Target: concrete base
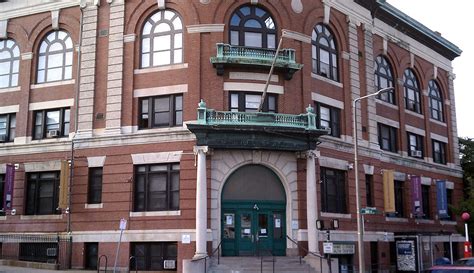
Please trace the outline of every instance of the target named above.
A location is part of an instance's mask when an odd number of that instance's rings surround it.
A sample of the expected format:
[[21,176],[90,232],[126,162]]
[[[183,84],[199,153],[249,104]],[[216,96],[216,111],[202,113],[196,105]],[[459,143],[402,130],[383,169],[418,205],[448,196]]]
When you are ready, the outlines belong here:
[[188,273],[205,272],[205,267],[207,267],[206,271],[208,269],[209,269],[210,264],[210,260],[208,259],[194,260],[187,259],[183,260],[183,273]]
[[18,267],[22,267],[35,269],[52,270],[58,270],[59,266],[60,265],[47,263],[31,262],[27,261],[11,260],[0,260],[0,265],[13,266]]
[[338,259],[335,258],[331,258],[331,271],[330,271],[327,259],[321,259],[318,257],[311,255],[307,255],[304,259],[307,264],[308,264],[314,269],[318,272],[339,272],[338,269]]

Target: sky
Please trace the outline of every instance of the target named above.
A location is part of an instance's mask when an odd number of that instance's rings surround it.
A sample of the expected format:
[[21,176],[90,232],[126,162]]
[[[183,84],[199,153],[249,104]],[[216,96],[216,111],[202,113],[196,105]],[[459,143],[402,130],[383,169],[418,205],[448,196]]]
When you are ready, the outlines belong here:
[[472,29],[469,27],[474,26],[472,19],[474,8],[474,1],[470,0],[453,0],[449,1],[441,0],[388,0],[387,2],[394,6],[406,14],[433,30],[441,33],[443,37],[456,45],[463,51],[460,57],[458,57],[452,62],[453,71],[456,76],[454,83],[458,135],[461,137],[467,137],[474,138],[474,83],[469,83],[469,77],[474,77],[474,72],[472,69],[474,62],[474,38]]

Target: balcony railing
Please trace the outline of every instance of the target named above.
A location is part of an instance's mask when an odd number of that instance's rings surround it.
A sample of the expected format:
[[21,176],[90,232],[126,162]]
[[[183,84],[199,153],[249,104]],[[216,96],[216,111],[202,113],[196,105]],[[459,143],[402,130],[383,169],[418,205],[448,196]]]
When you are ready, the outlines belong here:
[[219,111],[211,109],[207,109],[204,100],[199,103],[197,124],[208,125],[243,125],[264,126],[294,128],[310,130],[317,130],[316,125],[316,116],[313,109],[310,105],[306,109],[306,113],[297,115],[262,112],[241,112]]
[[[262,66],[266,66],[270,67],[275,56],[276,51],[275,49],[257,48],[241,46],[237,46],[221,43],[216,43],[217,53],[215,57],[210,58],[211,63],[216,67],[218,76],[223,74],[225,65],[234,65],[238,64],[243,65]],[[275,68],[287,70],[287,79],[291,79],[292,75],[303,67],[303,65],[296,63],[295,50],[293,49],[284,49],[280,50],[275,63]]]

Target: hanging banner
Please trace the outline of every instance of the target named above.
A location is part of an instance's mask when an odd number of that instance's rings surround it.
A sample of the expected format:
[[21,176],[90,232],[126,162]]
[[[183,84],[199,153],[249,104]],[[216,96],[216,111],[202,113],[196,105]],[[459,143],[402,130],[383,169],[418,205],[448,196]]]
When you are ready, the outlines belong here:
[[412,192],[413,212],[412,210],[414,217],[422,217],[423,215],[422,198],[421,177],[412,175],[410,178],[411,182]]
[[383,178],[384,200],[384,209],[386,213],[392,213],[396,211],[395,208],[395,203],[394,182],[394,171],[392,170],[384,170],[383,173]]
[[437,201],[438,215],[440,219],[442,219],[449,218],[448,211],[447,197],[446,182],[445,180],[437,180],[436,186],[437,188]]
[[7,164],[6,167],[5,183],[4,188],[4,198],[3,207],[4,211],[10,210],[12,209],[13,199],[14,182],[15,172],[15,168],[13,164]]
[[62,161],[61,161],[60,182],[59,203],[58,207],[62,209],[66,209],[68,206],[68,196],[69,166],[69,162],[66,160]]

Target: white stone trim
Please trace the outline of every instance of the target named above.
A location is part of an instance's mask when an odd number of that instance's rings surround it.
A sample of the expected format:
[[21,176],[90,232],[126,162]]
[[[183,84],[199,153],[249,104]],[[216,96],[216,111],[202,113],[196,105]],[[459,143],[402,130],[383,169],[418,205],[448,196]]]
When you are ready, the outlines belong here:
[[303,5],[301,0],[292,0],[291,3],[292,10],[296,13],[298,13],[298,14],[302,12],[303,12]]
[[52,23],[51,25],[54,30],[59,30],[59,21],[60,9],[56,9],[58,10],[52,10],[51,13],[51,19]]
[[342,89],[343,87],[343,83],[335,81],[319,75],[312,72],[311,75],[311,77],[325,82],[333,85],[338,87]]
[[131,154],[132,160],[134,165],[147,164],[165,163],[180,162],[183,151],[172,151],[168,152],[147,153],[137,154]]
[[184,93],[188,92],[188,84],[182,84],[178,85],[164,86],[150,88],[136,89],[134,90],[133,95],[136,98],[141,97],[145,97],[163,95],[175,94]]
[[179,63],[181,64],[176,64],[160,66],[156,67],[145,68],[137,69],[134,70],[134,74],[143,74],[156,72],[173,70],[182,69],[188,68],[188,63]]
[[21,60],[31,60],[33,57],[33,53],[31,52],[24,52],[26,53],[21,53]]
[[318,102],[332,106],[340,109],[344,109],[344,102],[328,97],[315,92],[312,92],[311,95],[312,100]]
[[450,190],[454,189],[454,182],[448,181],[446,181],[446,188],[448,189],[452,189]]
[[336,218],[351,219],[352,218],[351,214],[332,213],[326,212],[321,212],[320,215],[322,217],[332,218]]
[[106,156],[98,156],[94,157],[87,157],[88,166],[89,168],[96,167],[103,167],[106,159]]
[[406,174],[401,172],[395,171],[394,174],[394,180],[401,181],[406,181]]
[[421,180],[421,184],[424,185],[431,186],[432,178],[428,177],[423,177],[422,175]]
[[[236,82],[224,82],[223,90],[228,91],[240,91],[259,92],[263,92],[263,91],[265,84],[256,83]],[[284,94],[284,86],[274,85],[269,84],[267,92],[269,93]]]
[[21,87],[19,86],[15,86],[17,87],[1,88],[0,89],[0,93],[4,93],[11,92],[21,91]]
[[320,156],[322,157],[319,157],[319,163],[320,167],[324,167],[329,168],[341,170],[348,170],[349,162],[345,160],[338,159],[324,156]]
[[286,29],[283,29],[282,32],[283,37],[296,40],[304,43],[311,44],[311,36],[298,32]]
[[420,135],[424,137],[426,137],[426,133],[424,129],[417,128],[409,125],[405,124],[405,130],[408,132]]
[[134,42],[136,39],[136,34],[132,33],[133,34],[128,34],[124,35],[123,39],[124,43]]
[[24,165],[24,169],[26,173],[31,172],[55,171],[62,169],[61,168],[61,161],[59,160],[54,160],[54,161],[34,162],[29,162],[22,164]]
[[70,107],[74,105],[74,99],[64,99],[62,100],[57,100],[41,102],[30,103],[29,106],[29,110],[32,111],[37,110],[50,109],[66,107]]
[[444,143],[447,144],[448,142],[448,137],[443,136],[436,134],[432,132],[430,132],[430,138]]
[[447,127],[447,124],[444,122],[442,122],[438,120],[436,120],[430,117],[430,122],[437,124],[444,127]]
[[[455,221],[445,220],[441,220],[439,221],[441,225],[447,225],[456,226],[457,224],[457,222]],[[459,240],[459,242],[463,242],[465,240],[463,239],[461,240]]]
[[326,3],[329,1],[324,1],[324,14],[323,23],[327,25],[329,24],[330,18],[330,12],[331,6],[327,4],[329,4],[330,3]]
[[[191,235],[191,241],[196,241],[195,229],[159,229],[151,230],[124,230],[122,237],[122,242],[144,242],[151,241],[174,242],[181,242],[182,235]],[[117,230],[91,231],[73,231],[72,233],[74,242],[116,242],[119,240],[120,232],[117,228]],[[211,241],[212,235],[211,230],[207,229],[207,241]]]
[[384,101],[379,99],[375,99],[375,102],[378,104],[391,108],[397,110],[399,109],[398,105],[395,105]]
[[12,18],[16,18],[50,11],[60,9],[77,6],[79,7],[81,1],[73,0],[64,0],[60,1],[9,1],[14,3],[2,3],[4,9],[0,14],[0,20]]
[[51,82],[36,84],[34,84],[30,85],[30,89],[34,90],[35,89],[45,88],[49,87],[65,85],[70,85],[75,84],[75,80],[73,79],[69,80],[67,80]]
[[86,208],[84,209],[102,209],[103,207],[103,203],[95,204],[88,204],[86,203],[84,207]]
[[380,116],[377,115],[375,118],[376,122],[394,127],[398,129],[400,128],[400,123],[397,121],[393,120]]
[[9,105],[7,106],[1,106],[0,109],[0,114],[15,113],[19,112],[19,105]]
[[408,218],[392,217],[387,217],[386,215],[385,220],[385,221],[390,222],[395,222],[406,223],[408,222]]
[[186,26],[188,33],[203,33],[220,32],[224,32],[224,30],[225,24],[199,24],[197,25],[190,25]]
[[363,164],[363,166],[365,174],[372,175],[374,175],[374,169],[375,169],[373,165],[371,165]]
[[5,174],[6,172],[6,165],[8,164],[4,163],[2,164],[0,164],[0,174]]
[[165,2],[165,0],[157,0],[157,4],[159,9],[162,10],[166,9]]
[[[236,80],[249,80],[262,81],[266,81],[268,76],[268,74],[263,73],[243,72],[229,72],[229,79]],[[273,74],[270,79],[271,82],[279,82],[279,77],[280,76]]]
[[179,210],[175,211],[155,211],[137,212],[130,212],[130,217],[148,217],[167,216],[179,216],[181,215],[181,211]]
[[5,20],[0,20],[0,39],[7,39],[8,37],[7,33],[8,21],[7,19],[3,19]]
[[64,217],[63,216],[62,214],[57,215],[53,214],[49,215],[20,215],[20,220],[60,220]]
[[[210,222],[213,235],[213,247],[217,247],[221,237],[221,223],[220,219],[221,209],[221,198],[222,192],[225,182],[232,173],[239,168],[248,164],[261,164],[271,169],[279,178],[284,188],[286,196],[286,232],[290,237],[294,238],[297,231],[292,229],[292,221],[298,221],[297,167],[296,158],[295,153],[276,151],[260,151],[238,150],[214,150],[211,159],[211,169],[210,173],[211,181],[210,186],[211,190],[210,197]],[[291,249],[295,247],[291,242],[287,242],[287,247]]]

